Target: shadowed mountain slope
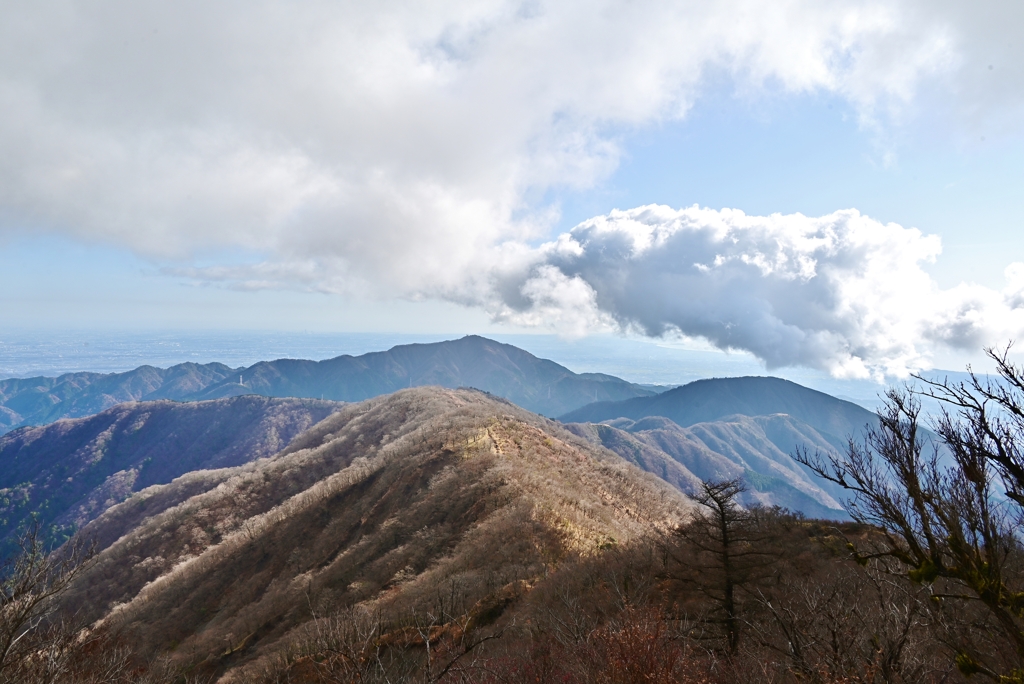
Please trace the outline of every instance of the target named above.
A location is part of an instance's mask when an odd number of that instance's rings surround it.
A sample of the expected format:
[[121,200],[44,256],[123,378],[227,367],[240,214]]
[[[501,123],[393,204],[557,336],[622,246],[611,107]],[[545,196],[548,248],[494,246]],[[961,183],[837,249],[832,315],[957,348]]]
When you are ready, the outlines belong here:
[[[103,551],[67,596],[68,605],[118,632],[121,625],[139,653],[165,656],[197,673],[220,677],[219,682],[252,682],[261,665],[295,652],[311,631],[316,613],[408,616],[429,613],[440,599],[453,611],[469,611],[481,625],[494,620],[563,560],[664,531],[685,517],[690,506],[677,491],[606,450],[582,440],[555,423],[478,391],[419,387],[343,408],[295,439],[279,455],[232,468],[188,474],[168,484],[149,487],[107,511],[84,530]],[[418,636],[411,622],[406,630],[382,637],[381,643]],[[440,624],[422,629],[453,629]]]
[[769,377],[741,377],[699,380],[657,395],[614,402],[597,402],[562,415],[559,419],[565,422],[602,422],[622,417],[637,420],[651,416],[663,416],[683,427],[720,420],[731,415],[758,416],[785,413],[810,426],[836,448],[845,448],[847,436],[860,434],[866,425],[877,423],[875,414],[857,405],[779,378]]
[[474,335],[462,339],[430,344],[401,345],[386,351],[354,356],[346,355],[323,361],[284,359],[258,363],[248,368],[232,369],[222,364],[181,364],[165,370],[146,366],[121,374],[73,373],[54,378],[9,379],[0,382],[0,433],[22,425],[46,424],[60,418],[88,416],[125,401],[214,399],[251,394],[279,397],[301,397],[354,402],[415,386],[473,387],[505,398],[534,412],[555,416],[594,401],[611,401],[651,395],[655,392],[612,376],[594,373],[577,374],[554,362],[538,358],[521,349]]
[[157,483],[167,483],[189,471],[234,466],[277,453],[296,436],[340,408],[341,404],[319,400],[270,398],[251,395],[230,399],[182,404],[169,401],[126,403],[87,418],[61,420],[43,427],[25,427],[0,437],[0,541],[9,536],[33,514],[56,538],[83,525],[134,492]]
[[797,447],[823,452],[834,451],[834,446],[811,426],[785,414],[752,417],[735,415],[719,421],[700,423],[684,428],[664,417],[648,417],[637,421],[621,418],[610,421],[606,424],[576,423],[566,424],[567,429],[595,443],[610,449],[639,467],[664,479],[687,494],[696,494],[700,480],[720,481],[742,477],[748,488],[743,498],[743,504],[777,505],[809,516],[835,519],[847,517],[830,486],[812,474],[790,457]]

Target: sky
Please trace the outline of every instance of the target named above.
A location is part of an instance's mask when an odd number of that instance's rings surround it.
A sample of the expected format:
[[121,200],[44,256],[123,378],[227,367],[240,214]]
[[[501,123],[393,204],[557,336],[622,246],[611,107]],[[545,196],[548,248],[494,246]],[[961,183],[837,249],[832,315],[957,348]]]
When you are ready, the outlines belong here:
[[879,1],[558,2],[452,1],[432,3],[50,1],[0,2],[0,329],[38,331],[71,328],[383,332],[409,334],[558,334],[567,340],[616,335],[750,355],[768,370],[803,368],[841,378],[896,378],[921,369],[979,363],[982,348],[1020,338],[1024,325],[1024,51],[1018,38],[1024,7],[1015,2]]

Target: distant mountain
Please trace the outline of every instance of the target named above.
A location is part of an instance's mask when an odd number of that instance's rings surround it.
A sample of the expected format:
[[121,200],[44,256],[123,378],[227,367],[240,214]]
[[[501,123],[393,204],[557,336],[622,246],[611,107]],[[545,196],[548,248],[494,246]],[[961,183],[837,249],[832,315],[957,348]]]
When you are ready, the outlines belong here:
[[384,352],[374,352],[355,357],[347,355],[324,361],[282,360],[258,363],[240,372],[240,384],[233,375],[195,394],[194,398],[211,398],[249,392],[273,396],[306,396],[345,401],[358,401],[415,386],[472,387],[504,398],[532,412],[553,416],[594,401],[613,401],[634,397],[654,396],[655,392],[609,375],[595,373],[577,374],[552,361],[538,358],[519,348],[477,336],[467,336],[460,339],[438,343],[401,345]]
[[786,414],[808,425],[837,449],[845,449],[847,436],[861,434],[866,425],[874,425],[877,420],[875,414],[857,405],[779,378],[769,377],[740,377],[699,380],[657,395],[617,401],[596,402],[564,414],[559,418],[564,422],[601,422],[619,418],[626,418],[634,421],[651,416],[662,416],[682,427],[718,421],[731,416],[764,416]]
[[685,518],[693,505],[668,485],[547,420],[480,391],[432,388],[409,389],[344,408],[299,436],[278,455],[225,470],[199,472],[138,492],[91,523],[82,533],[97,541],[100,553],[64,598],[65,605],[89,624],[96,619],[125,637],[141,659],[158,657],[205,680],[227,682],[269,681],[259,676],[286,654],[301,655],[312,634],[329,623],[316,616],[328,613],[340,616],[330,630],[360,630],[362,615],[394,615],[399,627],[373,642],[382,648],[418,638],[417,625],[434,640],[452,625],[409,622],[427,610],[466,611],[474,629],[486,627],[523,603],[525,594],[539,591],[561,564],[597,556],[599,551],[661,534]]
[[819,518],[842,519],[848,517],[826,483],[815,477],[790,457],[797,447],[828,453],[836,448],[811,426],[785,414],[751,417],[735,415],[720,421],[698,423],[685,428],[664,417],[648,417],[637,421],[621,418],[609,421],[605,424],[573,423],[565,425],[568,430],[613,451],[639,467],[658,476],[688,494],[696,494],[701,480],[722,480],[742,478],[749,489],[742,500],[746,504],[776,505]]
[[167,483],[191,471],[233,467],[280,452],[297,435],[342,407],[339,403],[319,400],[270,398],[251,396],[184,404],[168,401],[122,404],[88,418],[62,420],[43,427],[25,427],[0,437],[0,551],[5,551],[3,542],[32,516],[36,516],[51,540],[80,528],[133,493],[152,485]]
[[183,363],[164,370],[145,365],[128,372],[108,374],[82,372],[65,374],[55,378],[49,377],[17,378],[0,381],[0,434],[24,425],[43,425],[62,418],[76,418],[96,414],[122,402],[165,399],[180,400],[224,379],[238,371],[218,363],[205,364]]
[[653,396],[656,392],[609,375],[595,373],[577,374],[554,362],[538,358],[521,349],[477,336],[468,336],[461,339],[431,344],[399,345],[387,351],[316,361],[284,359],[258,363],[248,368],[232,369],[222,364],[183,364],[164,370],[146,366],[121,374],[74,373],[54,378],[15,379],[0,381],[0,433],[21,425],[41,425],[61,418],[91,415],[124,401],[167,399],[182,401],[211,399],[250,394],[278,397],[299,397],[354,402],[415,386],[473,387],[507,399],[531,411],[550,416],[564,413],[591,402]]

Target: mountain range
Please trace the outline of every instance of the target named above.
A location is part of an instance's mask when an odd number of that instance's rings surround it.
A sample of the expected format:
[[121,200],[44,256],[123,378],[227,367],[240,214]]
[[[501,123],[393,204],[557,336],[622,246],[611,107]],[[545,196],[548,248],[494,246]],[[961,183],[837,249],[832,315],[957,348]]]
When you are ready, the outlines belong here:
[[[50,540],[59,541],[93,521],[105,511],[151,485],[163,485],[190,474],[240,466],[266,458],[285,448],[295,437],[346,405],[340,402],[246,395],[193,402],[127,402],[90,417],[60,420],[45,426],[25,427],[0,436],[0,550],[8,550],[16,532],[31,518],[42,524]],[[812,391],[789,383],[783,386],[791,396],[790,407],[798,414],[738,415],[721,399],[715,405],[728,416],[683,427],[664,416],[649,416],[636,420],[620,417],[597,423],[566,423],[562,428],[600,448],[604,448],[688,494],[696,493],[702,480],[742,479],[748,487],[742,503],[784,507],[813,517],[840,519],[847,517],[839,501],[843,494],[814,476],[790,457],[799,448],[828,453],[836,451],[838,439],[801,420],[799,396]],[[749,377],[743,381],[752,392],[772,383]],[[698,386],[710,390],[730,380],[715,380]],[[852,416],[858,413],[839,402],[838,406]]]
[[400,629],[381,638],[381,644],[418,640],[416,615],[439,615],[438,623],[420,625],[424,634],[444,635],[446,615],[467,612],[480,629],[539,588],[561,563],[668,531],[693,507],[675,488],[548,420],[480,391],[414,388],[343,408],[300,435],[276,455],[233,467],[193,472],[165,484],[151,485],[108,509],[84,528],[83,534],[97,542],[98,555],[64,598],[64,606],[87,622],[126,636],[138,655],[181,663],[194,675],[217,675],[221,683],[258,681],[259,669],[301,650],[311,631],[326,628],[317,615],[341,614],[337,629],[355,629],[367,615],[396,615]]
[[[3,382],[10,395],[8,404],[38,417],[90,411],[114,402],[107,411],[37,427],[23,427],[0,437],[0,539],[8,539],[30,515],[47,525],[54,540],[82,527],[111,506],[151,484],[165,484],[189,472],[237,466],[274,454],[298,434],[343,406],[331,400],[270,398],[261,395],[315,394],[358,398],[397,383],[471,384],[518,404],[540,402],[549,407],[585,402],[587,392],[603,396],[642,394],[624,400],[593,402],[561,416],[568,430],[596,446],[607,449],[691,495],[702,480],[742,478],[748,487],[743,503],[785,507],[815,517],[843,519],[842,493],[812,475],[790,457],[798,448],[827,453],[845,449],[847,437],[859,434],[876,416],[856,405],[778,378],[755,377],[702,380],[658,394],[610,376],[579,374],[511,346],[472,336],[448,342],[396,347],[386,352],[319,362],[286,360],[260,363],[239,371],[220,364],[183,364],[164,370],[146,367],[115,375],[76,374],[59,378]],[[115,403],[125,395],[157,401]]]
[[736,377],[699,380],[658,394],[617,401],[595,402],[560,416],[563,422],[600,422],[620,418],[627,418],[634,421],[653,416],[664,417],[683,427],[722,419],[732,415],[756,416],[787,414],[809,425],[836,448],[845,449],[849,436],[861,435],[866,425],[875,425],[877,418],[875,414],[855,404],[780,378],[770,377]]
[[501,396],[533,412],[549,416],[560,415],[594,401],[610,401],[655,395],[655,390],[599,373],[578,374],[552,361],[538,358],[519,348],[477,336],[467,336],[460,339],[430,344],[400,345],[386,351],[355,356],[345,355],[322,361],[280,359],[235,369],[219,363],[201,364],[183,363],[164,370],[145,365],[129,372],[109,374],[73,373],[55,377],[0,380],[0,433],[25,425],[41,425],[63,418],[90,416],[122,402],[160,400],[191,401],[254,394],[354,402],[415,386],[472,387]]

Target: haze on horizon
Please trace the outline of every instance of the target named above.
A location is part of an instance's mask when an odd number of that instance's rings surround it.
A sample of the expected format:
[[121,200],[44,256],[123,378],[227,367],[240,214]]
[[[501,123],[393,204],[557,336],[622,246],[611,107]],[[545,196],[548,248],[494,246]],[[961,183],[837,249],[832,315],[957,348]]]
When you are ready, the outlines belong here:
[[935,366],[955,368],[1024,331],[1024,49],[1018,39],[1024,8],[1016,2],[780,2],[479,2],[338,4],[326,3],[2,2],[0,53],[0,327],[34,329],[73,327],[428,332],[553,332],[569,337],[614,333],[670,337],[753,354],[769,369],[804,366],[847,378],[892,377]]

